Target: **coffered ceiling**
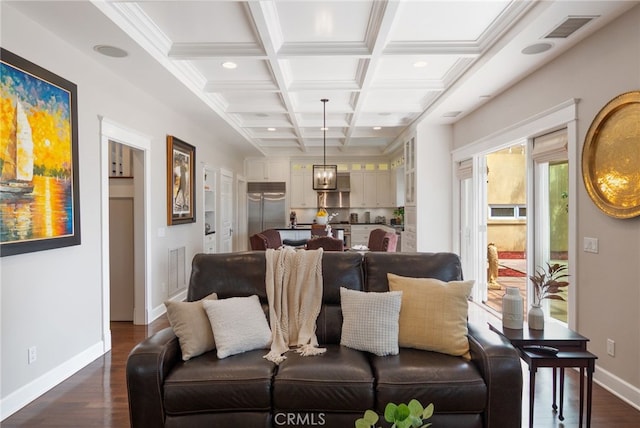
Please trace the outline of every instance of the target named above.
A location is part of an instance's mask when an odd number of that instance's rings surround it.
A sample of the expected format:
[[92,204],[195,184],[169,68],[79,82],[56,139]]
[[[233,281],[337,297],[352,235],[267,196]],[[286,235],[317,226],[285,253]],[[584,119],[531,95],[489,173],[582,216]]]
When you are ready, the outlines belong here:
[[[146,73],[130,72],[128,77],[145,89],[154,81],[189,89],[192,104],[197,99],[197,120],[224,121],[237,144],[248,144],[256,154],[301,156],[322,154],[323,98],[328,98],[326,143],[328,155],[375,155],[389,153],[397,147],[398,137],[419,119],[441,124],[453,123],[633,6],[638,2],[594,1],[290,1],[270,0],[262,1],[187,1],[91,2],[92,12],[74,2],[27,2],[16,6],[86,51],[87,43],[104,44],[121,41],[130,55],[117,61],[128,62],[131,70],[144,65]],[[65,28],[65,12],[77,22],[81,13],[96,20],[94,31]],[[129,41],[115,36],[115,32],[129,36]],[[169,102],[175,103],[188,97],[184,95]],[[50,3],[65,3],[55,9]],[[108,18],[110,25],[97,21]]]

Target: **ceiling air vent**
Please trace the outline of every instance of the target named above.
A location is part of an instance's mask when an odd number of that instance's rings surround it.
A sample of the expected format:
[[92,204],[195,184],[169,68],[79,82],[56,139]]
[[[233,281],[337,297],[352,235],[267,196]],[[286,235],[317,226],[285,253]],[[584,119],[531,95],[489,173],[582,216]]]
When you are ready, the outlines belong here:
[[567,38],[579,29],[598,16],[587,16],[577,17],[569,17],[565,20],[559,25],[550,32],[545,38]]
[[459,111],[448,111],[450,112],[445,112],[442,116],[442,117],[447,118],[454,118],[458,116],[463,112]]

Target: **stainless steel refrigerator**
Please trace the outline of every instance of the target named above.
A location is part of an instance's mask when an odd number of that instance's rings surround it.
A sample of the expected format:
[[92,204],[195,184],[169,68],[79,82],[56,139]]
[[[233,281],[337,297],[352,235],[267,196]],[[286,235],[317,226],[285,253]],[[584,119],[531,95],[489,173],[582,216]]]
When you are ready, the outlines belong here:
[[247,184],[248,209],[248,235],[251,236],[264,230],[274,228],[282,228],[286,226],[287,218],[286,213],[285,198],[286,182],[251,182]]

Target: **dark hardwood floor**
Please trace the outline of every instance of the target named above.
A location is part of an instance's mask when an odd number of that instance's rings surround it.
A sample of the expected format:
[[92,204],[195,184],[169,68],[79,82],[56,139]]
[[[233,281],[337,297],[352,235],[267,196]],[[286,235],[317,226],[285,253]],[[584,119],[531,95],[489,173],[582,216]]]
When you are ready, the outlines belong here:
[[[112,323],[112,351],[97,360],[16,413],[0,423],[3,428],[18,427],[108,427],[126,428],[130,426],[129,421],[125,375],[125,363],[129,352],[133,346],[144,338],[168,325],[166,318],[162,317],[148,326],[135,326],[130,323]],[[535,428],[570,428],[578,426],[578,406],[579,376],[572,370],[567,370],[565,398],[565,420],[561,423],[551,408],[551,369],[541,369],[537,375],[536,384]],[[616,397],[598,385],[594,384],[592,427],[635,428],[640,427],[640,412]],[[523,404],[523,428],[528,420],[528,400],[526,392]],[[528,391],[528,371],[523,366],[524,390]]]

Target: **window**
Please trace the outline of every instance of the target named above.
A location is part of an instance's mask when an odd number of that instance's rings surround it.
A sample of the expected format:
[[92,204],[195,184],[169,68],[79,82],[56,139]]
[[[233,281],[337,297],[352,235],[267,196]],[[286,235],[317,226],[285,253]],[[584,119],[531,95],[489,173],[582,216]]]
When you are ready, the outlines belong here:
[[489,205],[489,218],[492,219],[505,220],[526,219],[526,206],[522,205]]

